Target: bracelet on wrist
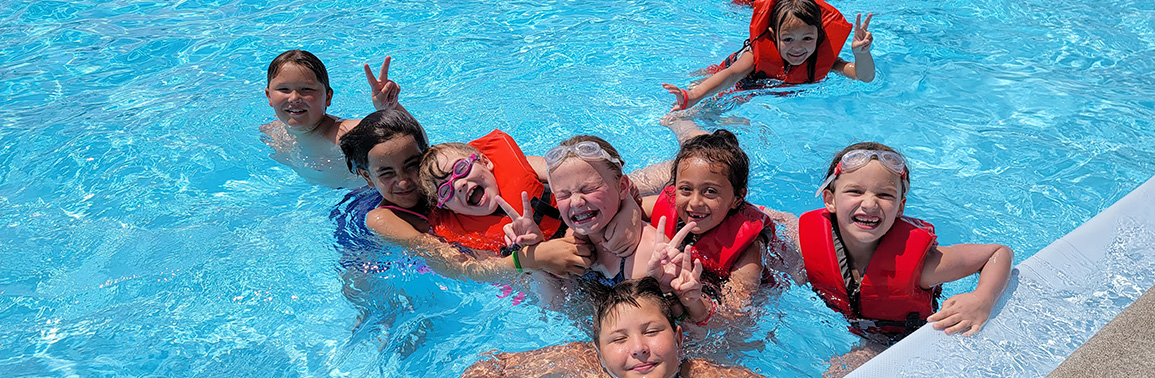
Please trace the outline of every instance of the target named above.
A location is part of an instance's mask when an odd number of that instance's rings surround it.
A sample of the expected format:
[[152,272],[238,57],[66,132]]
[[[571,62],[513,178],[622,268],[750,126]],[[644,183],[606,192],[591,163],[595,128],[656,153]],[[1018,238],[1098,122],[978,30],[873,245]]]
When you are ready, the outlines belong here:
[[710,299],[711,305],[710,309],[706,318],[700,321],[695,323],[696,325],[701,326],[707,326],[709,321],[715,313],[716,311],[716,302],[711,299],[711,301]]

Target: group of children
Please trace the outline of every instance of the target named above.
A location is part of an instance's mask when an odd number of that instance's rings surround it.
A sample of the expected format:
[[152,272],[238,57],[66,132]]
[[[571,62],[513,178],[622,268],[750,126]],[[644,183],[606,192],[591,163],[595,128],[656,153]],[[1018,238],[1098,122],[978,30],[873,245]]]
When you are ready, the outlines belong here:
[[[1010,249],[998,244],[938,246],[931,224],[902,214],[910,185],[910,167],[897,151],[879,143],[858,143],[836,154],[818,191],[824,207],[796,217],[746,202],[750,162],[733,134],[723,129],[708,133],[691,128],[679,130],[680,151],[672,161],[625,174],[625,160],[609,142],[590,134],[570,137],[541,156],[527,156],[509,134],[496,130],[471,142],[430,145],[420,124],[398,101],[400,86],[388,78],[390,58],[386,58],[377,77],[366,64],[364,68],[377,111],[360,120],[343,120],[324,113],[333,96],[323,63],[308,51],[292,50],[279,55],[269,66],[266,93],[279,121],[262,126],[277,160],[293,168],[310,182],[339,188],[366,184],[382,196],[378,205],[366,214],[365,225],[381,238],[400,245],[441,275],[498,283],[527,272],[538,285],[544,304],[575,290],[595,298],[594,341],[551,347],[522,354],[502,354],[474,365],[467,376],[498,376],[511,369],[533,369],[533,357],[565,356],[589,376],[755,376],[750,371],[682,357],[682,330],[686,327],[719,327],[737,320],[772,270],[805,269],[804,278],[830,307],[846,316],[851,330],[879,350],[930,321],[948,333],[972,334],[980,330],[1006,285],[1013,256]],[[853,27],[853,64],[837,57],[852,30],[838,11],[821,0],[757,0],[746,45],[709,78],[691,90],[663,84],[678,100],[673,110],[683,110],[722,89],[747,87],[767,78],[787,83],[816,82],[832,71],[867,82],[874,78],[869,15]],[[938,308],[940,284],[980,272],[977,290],[949,298]],[[344,159],[347,170],[332,166],[335,159]]]

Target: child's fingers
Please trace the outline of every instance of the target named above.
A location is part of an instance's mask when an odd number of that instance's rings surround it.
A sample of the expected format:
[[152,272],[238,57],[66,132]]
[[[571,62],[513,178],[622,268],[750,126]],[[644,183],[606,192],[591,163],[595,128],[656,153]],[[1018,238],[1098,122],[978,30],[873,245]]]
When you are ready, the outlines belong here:
[[963,320],[950,327],[945,330],[944,333],[949,335],[963,332],[969,330],[972,326],[971,322]]
[[533,218],[533,209],[531,205],[528,193],[524,190],[521,194],[523,209],[524,217],[529,218]]
[[859,29],[860,31],[861,17],[861,13],[856,14],[856,19],[854,25],[854,30],[856,35]]
[[660,244],[665,242],[665,234],[667,218],[663,215],[659,220],[655,237],[655,245]]
[[676,246],[681,244],[684,239],[696,225],[696,222],[689,222],[670,240],[669,244]]
[[866,18],[863,22],[861,28],[864,31],[868,29],[868,26],[873,15],[873,13],[869,13]]
[[381,81],[388,81],[388,74],[389,68],[391,61],[391,56],[386,56],[380,69],[381,73],[379,79]]
[[368,64],[363,64],[363,68],[368,82],[372,90],[373,94],[377,93],[380,89],[379,83],[372,71],[372,70]]
[[980,323],[979,323],[972,325],[969,330],[964,333],[963,332],[963,336],[968,336],[966,337],[972,336],[978,332],[979,331],[980,331],[984,324]]
[[515,220],[521,217],[519,213],[509,204],[501,197],[497,195],[496,199],[499,205],[510,219]]

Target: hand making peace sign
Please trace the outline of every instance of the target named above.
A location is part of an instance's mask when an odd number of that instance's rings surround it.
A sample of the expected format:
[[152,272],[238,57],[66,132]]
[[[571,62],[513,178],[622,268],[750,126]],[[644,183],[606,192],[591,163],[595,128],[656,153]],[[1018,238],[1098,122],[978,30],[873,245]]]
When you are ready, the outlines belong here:
[[517,244],[523,246],[536,245],[544,240],[544,235],[540,228],[533,219],[533,209],[527,192],[523,191],[521,196],[522,200],[524,214],[521,214],[503,199],[499,196],[496,198],[498,203],[512,221],[512,222],[503,226],[506,245]]
[[856,21],[854,27],[854,37],[851,44],[852,52],[856,54],[869,52],[873,41],[872,33],[867,30],[868,26],[873,15],[873,13],[869,13],[863,22],[860,12],[856,17]]
[[672,289],[671,283],[676,279],[682,276],[683,271],[686,267],[680,266],[683,260],[681,254],[685,253],[689,255],[691,246],[687,246],[684,252],[680,252],[677,247],[696,225],[695,221],[688,223],[674,235],[673,239],[667,239],[664,232],[666,225],[667,218],[662,215],[659,222],[652,254],[647,264],[647,275],[657,278],[664,291]]
[[380,69],[380,77],[375,77],[371,69],[367,63],[363,66],[371,91],[372,100],[375,109],[379,110],[395,108],[398,104],[399,93],[400,89],[396,83],[388,78],[389,66],[391,62],[391,57],[387,55]]

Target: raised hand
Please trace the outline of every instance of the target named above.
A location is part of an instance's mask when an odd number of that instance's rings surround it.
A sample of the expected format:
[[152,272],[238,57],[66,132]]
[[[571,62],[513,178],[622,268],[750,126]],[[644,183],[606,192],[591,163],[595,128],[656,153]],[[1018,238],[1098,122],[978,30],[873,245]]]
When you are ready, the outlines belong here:
[[852,52],[856,54],[865,53],[869,53],[873,40],[872,33],[867,30],[870,21],[872,17],[873,13],[869,13],[863,22],[860,12],[856,17],[854,28],[854,37],[851,44]]
[[395,108],[398,104],[399,93],[400,89],[396,83],[388,78],[389,66],[391,62],[391,57],[387,55],[380,69],[380,77],[375,77],[368,63],[363,65],[367,80],[370,86],[372,99],[374,108],[378,110],[391,109]]
[[524,246],[535,245],[545,240],[543,233],[540,228],[533,220],[533,209],[527,192],[523,191],[522,198],[524,214],[520,214],[509,204],[499,196],[496,198],[498,203],[512,221],[512,222],[502,227],[505,234],[505,242],[507,245],[518,244]]
[[680,88],[673,84],[663,83],[662,86],[671,94],[675,95],[677,102],[671,109],[671,111],[678,111],[687,109],[692,105],[689,101],[689,95],[688,91]]
[[650,259],[647,263],[647,275],[658,279],[661,287],[665,290],[673,289],[671,285],[673,280],[679,276],[681,267],[677,265],[681,260],[675,261],[672,259],[680,253],[677,247],[685,238],[696,225],[696,222],[690,222],[683,227],[672,239],[667,239],[663,231],[667,220],[665,216],[659,219],[658,229],[656,233],[654,246]]
[[671,288],[683,303],[700,300],[702,293],[702,283],[700,279],[703,268],[701,261],[695,258],[691,263],[692,255],[691,246],[686,246],[683,252],[671,260],[681,260],[676,264],[671,265],[678,265],[677,274],[670,283]]

